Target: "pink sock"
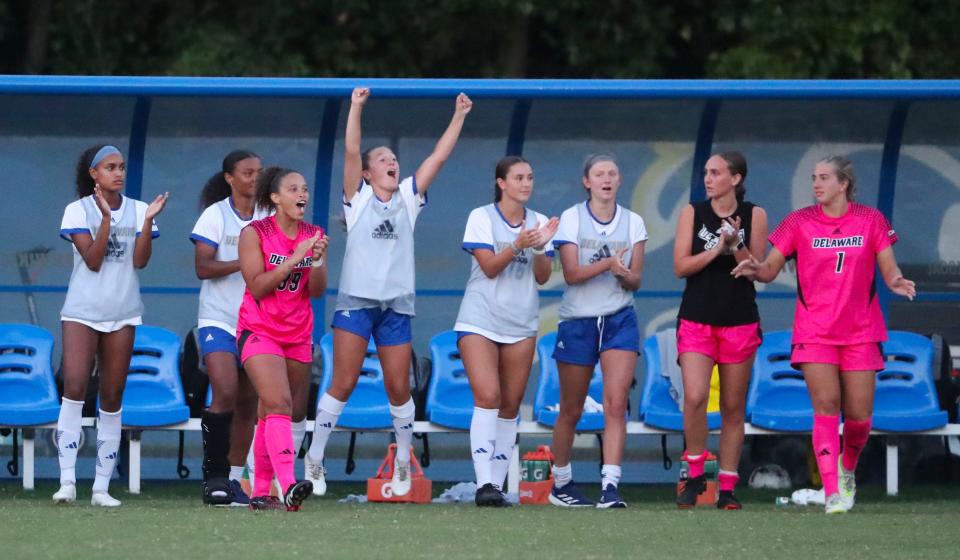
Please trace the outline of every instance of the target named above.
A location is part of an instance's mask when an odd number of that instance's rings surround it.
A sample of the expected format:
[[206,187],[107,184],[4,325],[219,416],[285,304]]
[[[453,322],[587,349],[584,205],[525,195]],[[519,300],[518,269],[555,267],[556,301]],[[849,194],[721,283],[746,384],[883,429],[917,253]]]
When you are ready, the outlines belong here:
[[718,476],[719,490],[732,492],[739,480],[739,474],[725,471],[719,471]]
[[863,448],[867,442],[872,425],[872,418],[864,420],[845,420],[844,425],[844,429],[842,453],[842,460],[845,471],[854,471]]
[[812,437],[813,448],[826,497],[838,492],[838,455],[840,446],[839,439],[839,416],[815,415]]
[[271,463],[266,442],[266,425],[264,419],[259,419],[257,427],[255,431],[254,446],[254,474],[255,478],[254,482],[253,497],[270,495],[270,485],[274,476],[274,469]]
[[266,416],[265,438],[271,462],[277,478],[284,493],[296,480],[294,474],[294,462],[296,455],[293,449],[293,442],[290,416],[275,414]]
[[689,470],[688,477],[692,479],[703,475],[706,459],[708,454],[706,450],[705,450],[696,456],[689,455],[689,453],[685,451],[682,458],[687,461]]

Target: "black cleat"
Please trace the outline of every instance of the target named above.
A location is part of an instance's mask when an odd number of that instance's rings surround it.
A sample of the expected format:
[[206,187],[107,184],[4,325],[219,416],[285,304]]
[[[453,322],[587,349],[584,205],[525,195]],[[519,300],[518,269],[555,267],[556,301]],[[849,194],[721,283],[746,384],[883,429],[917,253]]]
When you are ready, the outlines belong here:
[[476,491],[475,502],[478,507],[511,507],[509,503],[497,487],[491,483],[486,483]]
[[705,476],[701,475],[694,478],[690,478],[686,480],[680,492],[677,496],[676,501],[677,506],[682,509],[690,509],[696,506],[698,496],[706,490]]
[[286,507],[287,511],[299,511],[301,503],[312,494],[313,486],[309,480],[304,480],[290,485],[284,495],[283,502]]
[[256,511],[282,510],[284,507],[276,496],[257,496],[250,499],[249,509]]
[[742,510],[742,505],[734,495],[733,491],[720,491],[717,502],[717,508],[723,510]]

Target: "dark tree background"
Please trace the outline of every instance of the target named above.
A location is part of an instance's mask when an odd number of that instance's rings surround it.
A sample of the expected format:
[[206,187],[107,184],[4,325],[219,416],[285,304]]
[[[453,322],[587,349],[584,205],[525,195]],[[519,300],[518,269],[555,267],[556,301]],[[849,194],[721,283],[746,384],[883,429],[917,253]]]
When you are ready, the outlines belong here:
[[242,2],[215,0],[6,0],[0,7],[0,73],[37,74],[365,77],[783,78],[944,78],[960,76],[960,0],[673,0],[265,0]]

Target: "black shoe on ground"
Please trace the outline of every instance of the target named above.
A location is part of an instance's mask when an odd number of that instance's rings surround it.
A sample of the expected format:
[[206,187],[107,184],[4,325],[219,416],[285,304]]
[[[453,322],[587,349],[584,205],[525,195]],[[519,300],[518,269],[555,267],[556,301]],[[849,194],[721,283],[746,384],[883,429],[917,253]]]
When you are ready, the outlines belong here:
[[677,506],[682,509],[690,509],[696,506],[698,496],[706,490],[706,484],[704,474],[694,478],[690,478],[684,483],[682,488],[676,499]]
[[505,499],[503,495],[497,487],[491,483],[486,483],[477,490],[475,498],[475,502],[478,507],[509,507],[510,504]]
[[286,507],[287,511],[299,511],[300,506],[305,499],[312,495],[313,485],[309,480],[304,480],[295,483],[289,486],[284,495],[283,502]]
[[208,505],[223,506],[230,506],[233,497],[231,487],[228,479],[216,477],[202,482],[202,495],[203,503]]
[[281,510],[285,508],[277,497],[273,496],[257,496],[250,499],[249,509],[257,511]]
[[734,495],[733,491],[720,491],[716,505],[718,509],[727,510],[738,510],[742,509],[742,505]]

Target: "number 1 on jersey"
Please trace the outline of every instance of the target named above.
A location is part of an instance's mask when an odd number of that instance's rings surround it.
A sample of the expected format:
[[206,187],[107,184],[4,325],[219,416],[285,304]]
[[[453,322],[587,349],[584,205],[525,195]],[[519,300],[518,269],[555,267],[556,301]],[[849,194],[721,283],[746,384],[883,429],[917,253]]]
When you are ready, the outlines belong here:
[[842,272],[844,258],[845,252],[843,251],[837,251],[837,261],[835,271],[838,274]]

